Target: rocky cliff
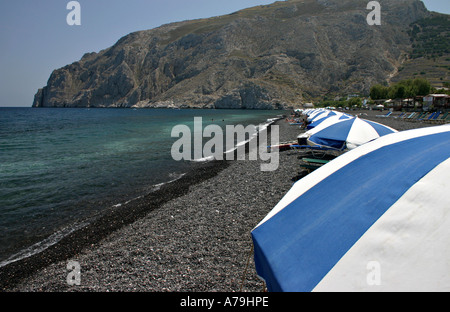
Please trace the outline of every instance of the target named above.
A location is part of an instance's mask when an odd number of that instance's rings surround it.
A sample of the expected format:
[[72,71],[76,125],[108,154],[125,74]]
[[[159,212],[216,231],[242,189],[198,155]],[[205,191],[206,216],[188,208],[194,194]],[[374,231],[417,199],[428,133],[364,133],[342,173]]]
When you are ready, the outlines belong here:
[[395,73],[411,43],[407,33],[411,23],[430,14],[420,0],[381,0],[382,26],[369,26],[365,18],[371,12],[367,8],[368,0],[291,0],[251,8],[223,16],[168,24],[154,29],[132,33],[122,38],[113,46],[98,53],[86,53],[81,60],[53,72],[44,88],[38,90],[32,106],[40,107],[188,107],[269,109],[293,106],[325,94],[342,93],[367,93],[372,84],[386,80]]

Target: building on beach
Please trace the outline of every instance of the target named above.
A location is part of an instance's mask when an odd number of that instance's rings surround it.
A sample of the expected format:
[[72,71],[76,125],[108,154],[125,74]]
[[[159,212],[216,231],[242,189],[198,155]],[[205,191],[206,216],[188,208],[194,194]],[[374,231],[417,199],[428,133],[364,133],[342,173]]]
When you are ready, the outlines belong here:
[[450,109],[450,96],[446,94],[430,94],[425,97],[423,97],[423,110],[428,111],[432,110],[443,111],[449,111]]

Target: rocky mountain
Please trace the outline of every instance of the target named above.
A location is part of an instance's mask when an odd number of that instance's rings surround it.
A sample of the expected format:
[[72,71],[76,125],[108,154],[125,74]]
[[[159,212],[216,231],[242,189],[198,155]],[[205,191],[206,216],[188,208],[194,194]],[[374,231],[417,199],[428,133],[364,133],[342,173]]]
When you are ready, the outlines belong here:
[[412,44],[409,57],[398,69],[398,74],[392,78],[391,83],[395,83],[405,79],[424,78],[428,80],[433,87],[439,89],[448,86],[450,79],[450,15],[433,12],[429,17],[419,20],[411,24],[410,34]]
[[122,38],[113,46],[97,53],[87,53],[79,61],[56,70],[52,73],[45,87],[38,90],[33,103],[33,107],[182,107],[270,109],[295,106],[325,94],[342,93],[368,93],[371,85],[387,80],[394,75],[411,46],[409,24],[430,14],[420,0],[381,0],[381,25],[370,26],[366,19],[371,10],[367,8],[369,0],[290,0],[246,9],[224,16],[173,23],[149,30],[132,33]]

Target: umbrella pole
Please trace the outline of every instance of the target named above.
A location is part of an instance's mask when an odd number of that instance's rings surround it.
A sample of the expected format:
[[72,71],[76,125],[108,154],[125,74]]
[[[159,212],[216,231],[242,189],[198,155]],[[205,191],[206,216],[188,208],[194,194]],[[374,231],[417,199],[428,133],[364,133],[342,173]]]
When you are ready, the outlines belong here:
[[240,291],[241,293],[243,288],[244,282],[246,277],[249,264],[252,253],[253,255],[254,247],[252,243],[252,246],[247,258],[247,262],[246,265],[242,279],[241,285],[240,287]]

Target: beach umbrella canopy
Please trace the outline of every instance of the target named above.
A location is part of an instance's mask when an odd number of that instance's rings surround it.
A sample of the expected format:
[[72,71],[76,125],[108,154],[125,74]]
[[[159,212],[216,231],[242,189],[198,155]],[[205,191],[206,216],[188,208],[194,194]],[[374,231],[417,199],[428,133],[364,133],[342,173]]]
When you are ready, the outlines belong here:
[[339,112],[334,111],[330,111],[326,114],[324,114],[320,115],[312,120],[310,124],[307,125],[307,129],[312,129],[316,127],[322,123],[324,121],[331,117],[335,117],[335,121],[336,119],[337,121],[347,119],[353,118],[355,117]]
[[313,146],[318,146],[342,150],[346,149],[350,150],[387,134],[397,132],[397,130],[382,124],[371,121],[358,118],[351,118],[349,119],[334,123],[327,127],[323,128],[309,136],[307,143]]
[[325,119],[318,124],[312,129],[310,129],[304,133],[308,137],[329,126],[335,123],[346,120],[352,118],[356,118],[353,116],[345,114],[344,114],[342,115],[337,115],[325,118]]
[[450,200],[446,193],[450,186],[450,124],[393,133],[359,147],[340,156],[298,181],[266,217],[252,231],[256,271],[265,280],[269,291],[450,291],[450,272],[448,265],[450,257]]
[[310,113],[309,113],[307,118],[308,122],[310,122],[322,115],[327,113],[330,111],[323,109],[317,109]]
[[299,142],[300,145],[307,145],[307,139],[313,135],[314,134],[331,125],[351,118],[356,118],[350,115],[345,114],[341,116],[337,115],[329,117],[326,118],[316,125],[311,129],[309,129],[305,132],[300,134],[297,138]]

